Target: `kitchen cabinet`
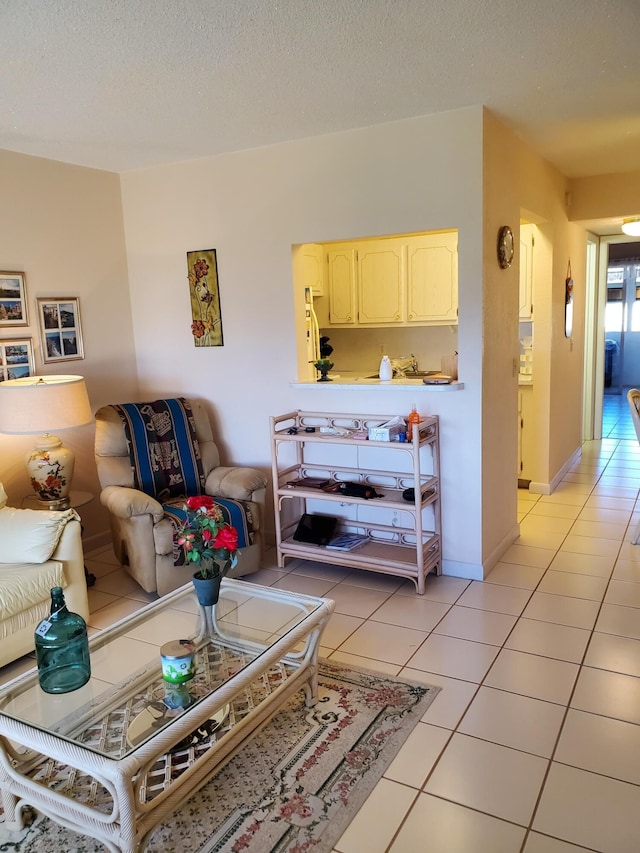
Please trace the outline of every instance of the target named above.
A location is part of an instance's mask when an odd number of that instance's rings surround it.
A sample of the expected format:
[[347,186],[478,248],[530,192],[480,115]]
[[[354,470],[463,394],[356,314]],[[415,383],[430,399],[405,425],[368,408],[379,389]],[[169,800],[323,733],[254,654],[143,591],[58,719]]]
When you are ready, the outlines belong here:
[[353,326],[357,325],[356,280],[356,250],[351,247],[340,247],[329,249],[327,257],[328,261],[329,325]]
[[356,250],[358,295],[358,325],[381,324],[397,324],[405,318],[405,308],[406,246],[396,241],[369,241],[360,245]]
[[453,232],[444,232],[410,238],[407,247],[408,262],[407,297],[408,310],[407,319],[409,325],[426,324],[431,325],[444,324],[448,325],[457,323],[458,315],[458,267],[457,234]]
[[534,231],[535,225],[520,225],[519,288],[519,320],[524,321],[531,321],[533,317],[533,254],[535,242]]
[[458,295],[457,232],[436,233],[378,240],[357,241],[331,246],[327,253],[327,274],[329,298],[329,325],[366,327],[387,326],[451,325],[457,323]]
[[[297,558],[340,565],[408,578],[414,583],[419,594],[424,594],[427,574],[441,572],[441,536],[439,458],[439,424],[437,416],[425,417],[412,427],[412,440],[404,442],[369,441],[355,438],[354,433],[367,433],[369,427],[378,426],[388,420],[388,416],[294,411],[271,418],[272,471],[276,541],[278,565],[283,568],[287,559]],[[338,518],[336,533],[356,533],[364,538],[364,543],[355,550],[338,550],[293,539],[299,522],[304,513]],[[328,491],[312,486],[321,484],[356,483],[374,488],[381,497],[369,499]],[[413,489],[413,498],[407,502],[402,495],[409,488]],[[319,429],[340,430],[347,434],[321,433]]]
[[304,288],[310,288],[314,298],[324,296],[325,291],[324,284],[324,257],[323,246],[320,244],[304,244],[301,248],[301,253],[303,284]]

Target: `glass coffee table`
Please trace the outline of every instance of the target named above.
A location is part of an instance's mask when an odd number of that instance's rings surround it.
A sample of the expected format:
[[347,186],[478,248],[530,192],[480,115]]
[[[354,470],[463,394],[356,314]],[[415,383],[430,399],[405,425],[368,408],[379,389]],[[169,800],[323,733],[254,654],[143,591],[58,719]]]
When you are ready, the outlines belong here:
[[[7,830],[22,828],[22,806],[30,805],[61,824],[102,841],[110,851],[141,851],[154,828],[220,769],[293,693],[304,688],[307,706],[317,701],[318,652],[321,634],[334,608],[332,601],[238,581],[224,579],[218,604],[213,609],[199,606],[190,583],[90,638],[92,675],[88,684],[68,694],[48,695],[38,685],[37,670],[31,670],[0,688],[0,786]],[[196,677],[182,685],[171,685],[162,679],[160,648],[170,640],[192,639],[196,646]]]

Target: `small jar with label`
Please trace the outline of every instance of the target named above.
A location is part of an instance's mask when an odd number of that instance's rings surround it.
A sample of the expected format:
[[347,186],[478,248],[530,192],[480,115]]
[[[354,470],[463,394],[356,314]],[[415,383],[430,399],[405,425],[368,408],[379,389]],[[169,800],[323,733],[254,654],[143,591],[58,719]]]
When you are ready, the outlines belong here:
[[195,676],[195,646],[192,641],[183,639],[166,642],[160,649],[163,679],[170,684],[181,684],[190,680]]

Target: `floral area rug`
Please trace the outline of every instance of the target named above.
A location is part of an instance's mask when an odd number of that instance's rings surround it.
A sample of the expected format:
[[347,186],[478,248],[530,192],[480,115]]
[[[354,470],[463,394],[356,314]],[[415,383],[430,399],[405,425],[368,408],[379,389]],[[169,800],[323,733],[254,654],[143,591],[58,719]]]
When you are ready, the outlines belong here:
[[[153,853],[329,853],[440,689],[321,661],[318,704],[313,708],[305,708],[303,691],[298,692],[226,766],[152,834],[146,850]],[[81,836],[35,813],[29,826],[17,833],[9,833],[0,822],[0,850],[18,853],[104,853],[103,844]]]

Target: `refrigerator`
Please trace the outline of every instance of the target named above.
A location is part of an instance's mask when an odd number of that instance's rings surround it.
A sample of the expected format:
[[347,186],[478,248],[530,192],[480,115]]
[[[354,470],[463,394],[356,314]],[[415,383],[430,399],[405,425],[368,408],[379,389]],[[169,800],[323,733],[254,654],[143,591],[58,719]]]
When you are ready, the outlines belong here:
[[319,326],[313,303],[313,295],[310,287],[305,287],[305,325],[307,356],[307,360],[309,364],[309,377],[313,380],[317,379],[318,372],[313,365],[320,359],[320,333]]

